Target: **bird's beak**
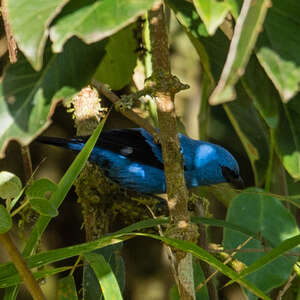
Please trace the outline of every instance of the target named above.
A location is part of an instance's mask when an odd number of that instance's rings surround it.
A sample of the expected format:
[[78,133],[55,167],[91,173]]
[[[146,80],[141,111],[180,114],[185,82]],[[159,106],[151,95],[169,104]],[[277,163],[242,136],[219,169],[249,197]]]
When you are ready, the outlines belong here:
[[235,188],[238,189],[244,189],[245,187],[244,181],[243,180],[241,176],[240,176],[236,178],[231,178],[230,184]]

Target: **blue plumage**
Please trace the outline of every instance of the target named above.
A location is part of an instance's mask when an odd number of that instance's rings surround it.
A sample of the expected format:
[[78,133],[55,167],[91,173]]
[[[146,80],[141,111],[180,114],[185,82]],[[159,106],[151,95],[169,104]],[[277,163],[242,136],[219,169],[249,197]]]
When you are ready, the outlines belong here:
[[[100,168],[104,170],[107,176],[124,187],[144,193],[164,193],[166,190],[165,177],[163,169],[163,162],[160,144],[155,144],[152,137],[146,130],[139,128],[125,129],[106,131],[102,132],[90,156],[89,160],[97,164]],[[242,182],[239,172],[239,166],[235,159],[227,150],[220,146],[207,142],[194,140],[183,135],[179,134],[182,152],[184,159],[184,170],[186,183],[189,188],[204,185],[209,185],[224,182],[229,182],[234,184],[238,187],[242,187]],[[85,144],[86,138],[78,138],[69,140],[57,138],[39,137],[39,141],[47,144],[51,144],[64,147],[76,151],[80,151]]]

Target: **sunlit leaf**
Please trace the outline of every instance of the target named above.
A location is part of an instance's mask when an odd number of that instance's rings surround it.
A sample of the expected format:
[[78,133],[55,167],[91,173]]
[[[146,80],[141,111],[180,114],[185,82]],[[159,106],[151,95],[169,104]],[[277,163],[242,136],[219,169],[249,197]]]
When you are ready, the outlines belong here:
[[[151,8],[155,1],[156,0],[113,0],[93,1],[79,0],[80,5],[71,2],[70,5],[66,6],[66,10],[70,10],[63,17],[59,18],[55,25],[51,28],[50,33],[51,40],[53,41],[53,48],[54,52],[58,52],[62,51],[63,45],[70,37],[74,36],[78,37],[87,43],[92,43],[103,39],[115,33],[124,27],[133,22],[141,15]],[[72,5],[76,7],[76,9],[72,9]]]
[[34,69],[38,71],[42,68],[44,50],[49,32],[49,26],[51,22],[69,0],[42,0],[44,1],[36,0],[7,0],[7,8],[10,25],[13,33],[14,38],[18,44],[18,48],[22,51],[29,61]]
[[278,0],[274,0],[265,21],[264,29],[258,41],[258,47],[257,56],[261,64],[279,92],[283,101],[286,102],[290,100],[300,89],[300,37],[296,34],[300,29],[300,22],[298,17],[300,13],[300,6],[299,1],[295,0],[282,1]]
[[63,53],[53,55],[47,48],[46,51],[44,68],[39,72],[35,72],[24,57],[19,57],[18,63],[8,66],[0,88],[0,112],[1,116],[0,139],[0,157],[3,158],[5,148],[8,140],[14,139],[18,140],[21,144],[26,145],[40,132],[50,124],[49,115],[53,113],[54,107],[58,100],[72,96],[84,86],[88,83],[103,55],[105,43],[101,42],[88,46],[76,39],[72,39],[66,46]]
[[0,174],[0,198],[5,199],[11,199],[18,196],[22,188],[22,183],[19,177],[12,173],[5,171],[1,171]]
[[219,2],[215,0],[193,0],[193,2],[196,8],[198,13],[203,21],[210,35],[213,35],[218,27],[218,26],[222,24],[227,13],[229,9],[229,7],[223,2]]

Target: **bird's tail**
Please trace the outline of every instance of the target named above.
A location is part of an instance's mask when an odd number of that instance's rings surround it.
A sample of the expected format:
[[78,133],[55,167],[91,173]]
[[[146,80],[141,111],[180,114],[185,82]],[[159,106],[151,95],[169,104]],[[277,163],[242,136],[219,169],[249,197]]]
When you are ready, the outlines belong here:
[[80,139],[71,139],[52,137],[44,136],[40,136],[35,140],[37,141],[44,144],[52,145],[56,146],[61,147],[72,150],[79,151],[82,149],[85,143],[86,142]]

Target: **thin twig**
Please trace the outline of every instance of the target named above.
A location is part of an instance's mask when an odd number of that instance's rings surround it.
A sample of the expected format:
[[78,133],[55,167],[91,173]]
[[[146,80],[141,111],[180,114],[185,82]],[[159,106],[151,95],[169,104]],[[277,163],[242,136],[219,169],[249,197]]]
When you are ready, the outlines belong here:
[[[249,241],[253,239],[254,238],[250,237],[249,238],[237,247],[234,252],[230,254],[230,256],[226,259],[224,263],[225,265],[229,263],[241,248],[243,248]],[[209,276],[205,281],[201,283],[197,286],[196,291],[200,290],[203,286],[207,284],[218,272],[219,271],[216,271]]]
[[[245,253],[265,253],[270,251],[274,249],[275,248],[271,248],[267,247],[263,249],[254,248],[240,249],[208,249],[208,252],[213,253],[232,253],[238,251],[236,252]],[[300,256],[300,253],[286,252],[288,253],[282,254],[285,256]]]
[[9,53],[10,62],[12,63],[16,63],[17,61],[17,45],[15,41],[12,33],[10,24],[9,23],[7,9],[7,0],[2,0],[1,6],[1,10],[3,18],[5,30],[7,38],[8,49]]
[[[147,121],[131,110],[127,109],[123,109],[125,110],[120,110],[120,113],[139,126],[145,129],[157,140],[158,134],[154,127],[147,122]],[[93,86],[97,89],[99,93],[103,95],[114,104],[121,100],[120,99],[114,92],[113,92],[109,89],[108,89],[106,85],[94,79],[92,81]]]
[[0,235],[0,241],[3,245],[7,252],[11,258],[14,264],[25,284],[25,285],[32,296],[34,300],[44,300],[46,299],[42,292],[42,291],[38,283],[34,278],[31,271],[26,264],[22,256],[10,237],[8,232]]
[[293,280],[296,278],[297,274],[295,271],[289,278],[285,285],[284,286],[279,292],[277,298],[276,296],[276,300],[281,300],[284,295],[291,285]]
[[[179,282],[178,277],[176,272],[175,263],[175,258],[169,245],[164,244],[164,248],[166,249],[168,257],[169,258],[171,271],[174,278],[177,286],[179,285]],[[154,219],[156,219],[156,217],[154,213],[151,208],[147,205],[146,206],[153,218]],[[160,225],[157,225],[159,234],[163,237],[164,235],[162,229]]]
[[23,164],[24,174],[26,184],[30,179],[31,179],[33,171],[32,168],[32,162],[30,153],[30,149],[28,145],[21,147],[21,152]]

